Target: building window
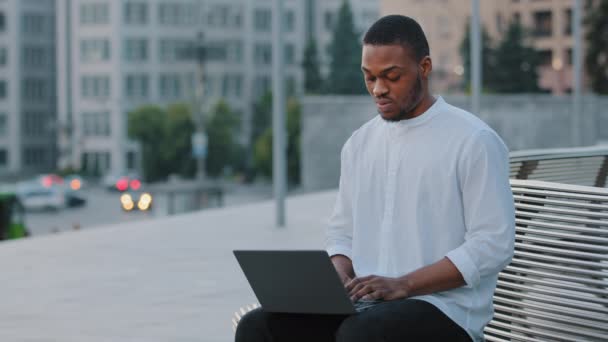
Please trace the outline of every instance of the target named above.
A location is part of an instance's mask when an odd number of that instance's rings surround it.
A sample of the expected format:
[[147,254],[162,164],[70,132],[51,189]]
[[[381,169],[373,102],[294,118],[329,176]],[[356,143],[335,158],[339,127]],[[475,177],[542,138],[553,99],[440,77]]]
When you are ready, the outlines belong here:
[[195,4],[189,3],[177,3],[168,2],[164,3],[159,3],[159,20],[160,24],[164,25],[173,26],[181,26],[196,25],[196,9]]
[[130,61],[134,61],[139,62],[146,61],[148,57],[148,43],[146,39],[142,39],[128,38],[130,39],[125,39],[124,44],[124,56],[125,60]]
[[8,163],[8,154],[6,150],[7,149],[0,149],[0,167],[6,167]]
[[108,3],[103,3],[98,2],[94,3],[84,3],[80,5],[80,25],[94,25],[109,24],[109,10]]
[[286,94],[288,96],[294,96],[296,93],[297,89],[295,77],[292,75],[288,75],[285,80],[285,84]]
[[513,13],[512,21],[517,24],[520,25],[521,25],[521,14],[516,12],[517,13]]
[[0,80],[0,99],[5,99],[7,96],[7,92],[6,81],[2,80]]
[[4,12],[0,12],[0,32],[4,32],[6,29],[6,21]]
[[553,54],[551,50],[542,50],[538,52],[540,63],[541,66],[551,66],[552,64],[552,62]]
[[254,56],[254,58],[255,64],[260,65],[269,65],[271,64],[272,56],[271,44],[267,43],[259,43],[255,45]]
[[548,37],[552,35],[552,11],[540,11],[533,14],[534,22],[534,35],[537,37]]
[[242,84],[243,80],[242,75],[236,74],[225,74],[223,78],[222,87],[222,97],[238,97],[242,96]]
[[2,137],[6,136],[7,130],[7,117],[6,113],[1,113],[0,111],[0,137]]
[[566,35],[568,36],[572,34],[572,11],[571,9],[568,9],[564,10],[564,35]]
[[111,168],[111,160],[109,152],[87,152],[82,154],[82,169],[86,172],[93,175],[98,176],[106,174]]
[[53,32],[46,29],[51,26],[47,24],[47,18],[41,14],[36,14],[30,13],[28,14],[24,14],[22,18],[22,28],[24,33],[29,34],[42,34],[46,33]]
[[206,46],[205,50],[206,54],[206,59],[210,61],[226,61],[228,52],[227,54],[228,47],[227,47],[230,43],[223,41],[210,41]]
[[125,91],[128,98],[142,99],[148,97],[149,83],[149,79],[148,75],[142,74],[133,74],[125,76]]
[[159,79],[160,97],[167,99],[174,99],[180,97],[181,93],[181,85],[180,78],[179,74],[167,73],[165,74],[161,74]]
[[334,27],[334,13],[329,11],[326,11],[324,15],[324,19],[325,29],[329,31],[333,31]]
[[81,96],[84,98],[108,98],[110,95],[110,80],[108,76],[83,76],[81,79]]
[[104,61],[108,61],[110,58],[110,44],[108,40],[100,39],[92,39],[88,40],[81,40],[80,45],[81,58],[81,62],[86,63]]
[[271,11],[268,9],[256,9],[254,13],[254,27],[256,31],[261,32],[269,32],[271,29]]
[[129,1],[124,4],[124,20],[125,24],[140,25],[146,25],[148,20],[148,7],[146,1]]
[[573,52],[572,48],[568,48],[566,51],[566,61],[567,65],[572,65],[573,63]]
[[175,62],[184,60],[189,58],[192,45],[192,42],[189,40],[176,40],[162,39],[159,44],[160,52],[160,61],[165,62]]
[[49,98],[48,89],[46,80],[39,78],[27,78],[23,80],[23,91],[22,95],[24,101],[31,102],[43,102]]
[[296,22],[296,18],[293,11],[289,10],[285,12],[284,16],[283,27],[282,29],[286,32],[293,32],[295,28]]
[[257,76],[254,82],[254,94],[256,98],[260,98],[263,95],[270,91],[271,83],[271,79],[267,76]]
[[83,135],[87,137],[106,137],[110,136],[111,131],[110,126],[110,112],[85,112],[81,115],[83,126]]
[[7,49],[4,47],[0,47],[0,66],[4,66],[6,65],[8,61],[7,56]]
[[31,68],[36,68],[45,67],[51,64],[51,63],[48,57],[49,56],[48,51],[46,48],[38,46],[25,46],[23,49],[23,54],[22,61],[24,66]]
[[284,61],[286,65],[291,65],[295,64],[295,48],[293,44],[286,44],[284,48]]
[[47,160],[47,151],[45,147],[26,147],[24,150],[24,164],[27,166],[37,166],[46,164]]
[[22,130],[23,134],[28,137],[38,137],[43,136],[48,133],[47,128],[47,122],[48,114],[44,112],[32,111],[27,111],[23,113]]
[[243,62],[243,45],[242,41],[230,41],[226,43],[226,59],[229,61],[238,63]]

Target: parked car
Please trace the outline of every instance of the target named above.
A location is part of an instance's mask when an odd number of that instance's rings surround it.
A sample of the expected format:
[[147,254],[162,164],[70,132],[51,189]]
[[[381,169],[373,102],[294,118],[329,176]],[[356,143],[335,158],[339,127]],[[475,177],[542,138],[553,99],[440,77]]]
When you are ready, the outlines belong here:
[[123,192],[129,190],[135,191],[139,191],[142,185],[142,182],[140,176],[134,172],[123,174],[119,174],[113,173],[105,176],[102,182],[105,188],[112,191],[116,191]]
[[65,193],[61,187],[47,187],[41,186],[35,183],[31,183],[18,187],[17,192],[17,196],[26,211],[30,211],[51,210],[56,211],[62,209],[66,206],[66,198]]

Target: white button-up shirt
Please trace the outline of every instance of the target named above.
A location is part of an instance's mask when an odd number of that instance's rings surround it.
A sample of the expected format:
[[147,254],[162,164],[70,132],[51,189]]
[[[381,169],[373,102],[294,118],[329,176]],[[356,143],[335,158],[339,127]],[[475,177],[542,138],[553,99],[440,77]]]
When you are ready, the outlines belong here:
[[327,234],[327,250],[330,256],[340,254],[351,258],[356,276],[376,275],[392,277],[402,276],[447,257],[459,269],[467,286],[415,298],[430,302],[463,328],[476,341],[482,339],[484,327],[493,315],[492,297],[496,286],[498,272],[510,262],[513,253],[515,220],[513,199],[509,181],[508,149],[496,133],[474,115],[446,103],[442,98],[438,97],[434,104],[423,114],[413,119],[387,123],[378,115],[352,134],[342,149],[340,185],[334,211],[330,219]]

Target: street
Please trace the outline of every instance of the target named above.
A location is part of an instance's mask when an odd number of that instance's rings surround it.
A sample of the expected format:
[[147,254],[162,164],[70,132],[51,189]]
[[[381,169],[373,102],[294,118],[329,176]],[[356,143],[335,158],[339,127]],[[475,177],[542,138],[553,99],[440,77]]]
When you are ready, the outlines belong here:
[[[50,211],[40,212],[27,212],[25,218],[26,226],[32,235],[41,235],[79,229],[86,229],[103,225],[132,222],[151,219],[159,216],[154,211],[154,206],[150,212],[140,212],[136,211],[128,212],[123,211],[120,206],[120,192],[111,192],[97,186],[92,186],[82,190],[87,202],[85,206],[74,208],[67,208],[54,212]],[[255,185],[251,186],[235,185],[226,190],[224,201],[226,206],[240,205],[255,202],[272,198],[272,190],[270,185]]]

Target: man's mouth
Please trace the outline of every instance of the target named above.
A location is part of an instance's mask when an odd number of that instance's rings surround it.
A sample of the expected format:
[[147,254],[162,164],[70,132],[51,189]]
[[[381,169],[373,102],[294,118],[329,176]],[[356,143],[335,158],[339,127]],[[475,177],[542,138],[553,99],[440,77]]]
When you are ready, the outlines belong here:
[[376,102],[378,110],[382,112],[387,112],[392,107],[393,103],[392,101],[382,99],[384,100],[377,100]]

